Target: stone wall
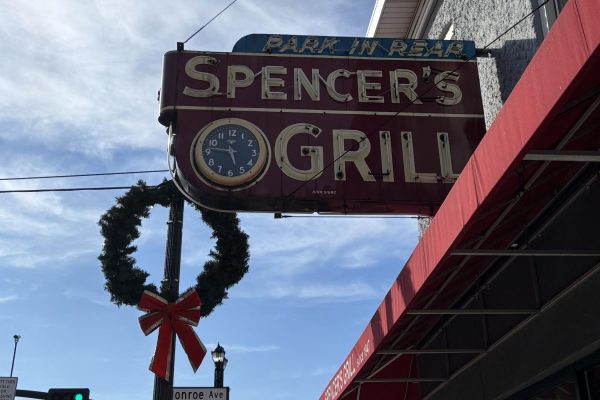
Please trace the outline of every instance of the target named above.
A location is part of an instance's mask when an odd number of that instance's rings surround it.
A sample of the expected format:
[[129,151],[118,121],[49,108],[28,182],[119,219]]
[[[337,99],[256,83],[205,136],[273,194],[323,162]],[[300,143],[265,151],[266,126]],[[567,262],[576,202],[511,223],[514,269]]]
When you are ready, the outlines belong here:
[[[477,58],[486,127],[490,127],[500,109],[529,63],[544,38],[539,10],[524,20],[520,24],[497,40],[496,39],[533,10],[537,5],[537,0],[440,0],[432,22],[423,38],[432,39],[444,39],[449,29],[453,30],[452,39],[465,40],[473,40],[477,49],[487,49],[487,56]],[[423,235],[432,219],[421,218],[419,222],[419,239]]]
[[543,39],[541,20],[539,11],[537,11],[497,41],[493,41],[537,6],[537,0],[441,0],[430,27],[423,37],[434,39],[443,39],[449,27],[453,24],[453,34],[452,39],[473,40],[477,48],[481,49],[488,45],[489,56],[477,58],[486,124],[488,128],[530,61]]

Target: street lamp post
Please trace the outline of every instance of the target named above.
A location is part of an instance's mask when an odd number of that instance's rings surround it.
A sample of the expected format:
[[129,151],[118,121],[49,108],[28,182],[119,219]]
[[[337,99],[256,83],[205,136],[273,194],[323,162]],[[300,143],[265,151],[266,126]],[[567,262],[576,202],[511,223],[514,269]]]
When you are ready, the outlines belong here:
[[224,376],[224,370],[227,365],[228,360],[225,356],[225,350],[219,343],[216,348],[211,353],[213,361],[215,365],[214,382],[214,387],[219,388],[223,388]]
[[15,335],[13,336],[15,344],[14,345],[14,349],[12,361],[10,376],[11,377],[13,376],[13,372],[15,359],[17,347],[18,342],[21,337],[20,335]]

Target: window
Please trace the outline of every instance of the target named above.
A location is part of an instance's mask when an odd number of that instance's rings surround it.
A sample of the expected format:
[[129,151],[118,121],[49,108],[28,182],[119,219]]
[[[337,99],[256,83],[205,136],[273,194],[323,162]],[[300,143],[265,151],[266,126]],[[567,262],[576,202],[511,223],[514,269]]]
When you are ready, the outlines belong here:
[[[544,35],[547,35],[550,29],[556,20],[558,16],[566,4],[568,0],[549,0],[544,6],[539,9],[541,20],[542,28]],[[538,4],[543,4],[545,0],[538,0]]]
[[453,38],[454,32],[454,26],[453,22],[450,22],[445,28],[442,37],[443,40],[450,40]]

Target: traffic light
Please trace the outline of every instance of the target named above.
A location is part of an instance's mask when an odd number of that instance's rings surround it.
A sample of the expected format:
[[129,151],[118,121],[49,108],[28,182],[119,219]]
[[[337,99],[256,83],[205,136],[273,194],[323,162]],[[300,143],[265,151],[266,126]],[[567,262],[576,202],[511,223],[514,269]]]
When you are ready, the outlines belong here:
[[46,400],[89,400],[89,394],[90,392],[88,388],[53,388],[48,390],[48,394]]

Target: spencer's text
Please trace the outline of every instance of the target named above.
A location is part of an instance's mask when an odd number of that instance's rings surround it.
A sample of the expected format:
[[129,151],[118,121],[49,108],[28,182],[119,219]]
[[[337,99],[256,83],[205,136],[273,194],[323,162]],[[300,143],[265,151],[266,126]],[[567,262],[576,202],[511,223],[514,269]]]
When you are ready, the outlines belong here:
[[[388,70],[364,69],[353,70],[337,69],[324,73],[318,68],[305,69],[297,67],[291,68],[278,65],[266,65],[255,71],[246,65],[227,65],[226,77],[219,78],[215,72],[219,62],[216,58],[206,55],[192,57],[185,65],[185,74],[199,84],[184,86],[183,95],[195,98],[209,98],[215,96],[225,96],[229,99],[235,99],[242,91],[259,84],[261,100],[285,101],[290,100],[298,101],[308,99],[313,102],[320,102],[324,95],[339,103],[357,102],[362,103],[404,103],[421,104],[428,100],[444,106],[458,105],[462,99],[462,93],[459,83],[460,74],[453,71],[440,71],[428,65],[421,67],[417,70],[402,68]],[[417,90],[419,83],[432,83],[435,87],[429,94],[427,99],[418,97]],[[346,87],[355,89],[342,89]]]

